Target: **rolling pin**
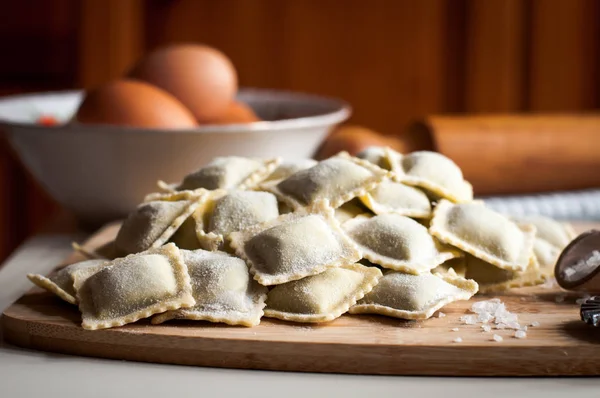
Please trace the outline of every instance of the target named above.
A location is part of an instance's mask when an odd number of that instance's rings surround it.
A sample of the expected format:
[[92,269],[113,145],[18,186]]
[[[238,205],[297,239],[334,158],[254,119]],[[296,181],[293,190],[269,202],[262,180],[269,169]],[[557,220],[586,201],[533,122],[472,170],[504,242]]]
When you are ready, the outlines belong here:
[[[319,151],[320,159],[329,155],[328,151],[347,150],[353,154],[370,145],[387,145],[402,153],[406,153],[418,150],[431,150],[440,152],[455,161],[461,168],[466,179],[471,182],[477,195],[512,194],[595,188],[600,187],[600,115],[519,115],[431,116],[412,124],[398,136],[382,136],[372,131],[362,135],[356,133],[357,127],[351,126],[355,133],[347,133],[348,127],[343,127],[328,138]],[[353,135],[360,138],[353,141],[347,137]]]

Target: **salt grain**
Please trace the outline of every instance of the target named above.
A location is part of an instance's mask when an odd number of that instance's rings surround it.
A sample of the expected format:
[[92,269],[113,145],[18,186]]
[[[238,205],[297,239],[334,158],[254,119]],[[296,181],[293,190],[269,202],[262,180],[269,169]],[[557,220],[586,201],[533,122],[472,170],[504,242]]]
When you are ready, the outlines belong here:
[[527,335],[525,331],[519,330],[515,332],[514,337],[518,339],[522,339],[527,337]]
[[460,316],[460,321],[468,325],[472,325],[476,324],[476,320],[475,316],[471,315],[466,315],[461,317]]
[[461,343],[463,341],[461,337],[458,337],[452,341],[455,343]]
[[508,328],[516,330],[519,330],[521,328],[520,323],[512,321],[514,322],[509,322],[507,325]]
[[590,256],[586,259],[581,260],[571,266],[567,268],[562,272],[562,276],[565,280],[569,281],[573,281],[578,280],[584,277],[590,273],[593,269],[597,268],[600,264],[600,251],[594,250]]
[[456,332],[460,331],[459,330],[459,328],[455,328],[457,327],[453,328],[452,327],[451,331]]
[[495,333],[492,337],[493,340],[497,342],[502,342],[503,340],[504,339],[500,336],[496,334]]
[[491,330],[491,326],[486,324],[487,325],[482,325],[481,328],[482,328],[484,332],[490,332]]
[[438,318],[442,318],[446,316],[446,314],[442,312],[439,312],[438,314]]
[[565,301],[565,297],[563,295],[559,295],[555,297],[555,302],[557,303],[561,303]]
[[530,323],[530,326],[533,327],[539,327],[540,325],[541,324],[537,321],[534,321]]

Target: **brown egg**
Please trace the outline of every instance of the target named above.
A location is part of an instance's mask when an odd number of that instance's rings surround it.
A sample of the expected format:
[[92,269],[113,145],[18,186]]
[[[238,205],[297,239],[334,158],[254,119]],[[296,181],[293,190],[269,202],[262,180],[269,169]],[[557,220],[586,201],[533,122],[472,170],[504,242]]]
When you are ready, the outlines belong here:
[[158,88],[144,82],[129,80],[117,80],[104,85],[92,91],[88,92],[81,105],[75,118],[79,123],[94,124],[106,124],[153,128],[192,128],[197,126],[195,118],[188,109],[170,94]]
[[249,123],[259,121],[261,120],[258,117],[250,107],[244,103],[237,101],[233,101],[229,106],[224,113],[209,122],[211,124],[232,124]]
[[364,149],[370,146],[388,146],[395,149],[399,147],[399,143],[396,138],[386,136],[369,129],[363,127],[350,125],[348,126],[340,126],[327,137],[321,146],[316,156],[317,159],[324,159],[332,156],[342,151],[346,151],[353,155],[355,155]]
[[199,122],[209,122],[225,112],[237,93],[237,74],[231,61],[221,52],[211,47],[200,45],[176,45],[154,51],[142,59],[129,74],[130,77],[148,82],[161,88],[173,95],[189,108]]

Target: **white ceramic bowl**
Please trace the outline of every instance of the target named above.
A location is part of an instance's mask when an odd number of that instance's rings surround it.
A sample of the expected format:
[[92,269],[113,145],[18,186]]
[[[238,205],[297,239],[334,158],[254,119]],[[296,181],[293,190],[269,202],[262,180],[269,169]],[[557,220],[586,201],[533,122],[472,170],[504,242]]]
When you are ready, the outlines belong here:
[[251,106],[263,121],[249,124],[205,126],[190,130],[145,129],[103,125],[66,124],[54,127],[44,127],[33,124],[38,114],[56,115],[60,120],[69,120],[76,111],[82,98],[82,93],[78,91],[16,96],[0,98],[0,131],[4,131],[10,143],[27,168],[57,201],[76,215],[82,223],[96,225],[123,217],[137,205],[147,193],[156,191],[156,181],[160,179],[170,182],[178,181],[186,174],[199,168],[217,156],[238,155],[257,157],[281,157],[295,159],[311,157],[330,129],[350,115],[350,107],[342,101],[310,95],[268,90],[247,89],[240,91],[238,98]]

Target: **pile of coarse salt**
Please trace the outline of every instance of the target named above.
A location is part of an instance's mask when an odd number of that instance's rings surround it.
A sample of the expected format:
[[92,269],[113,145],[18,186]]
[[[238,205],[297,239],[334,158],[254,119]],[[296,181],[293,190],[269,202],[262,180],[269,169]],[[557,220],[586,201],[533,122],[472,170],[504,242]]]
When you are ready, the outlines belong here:
[[[468,325],[482,324],[481,327],[485,332],[491,332],[493,323],[493,328],[498,330],[505,329],[511,329],[516,331],[513,337],[520,338],[525,338],[528,326],[519,324],[517,315],[508,311],[504,303],[495,298],[488,300],[475,302],[469,310],[476,315],[466,315],[461,317],[460,321]],[[502,338],[494,333],[493,340],[497,342],[501,342]],[[529,326],[539,326],[539,322],[534,322]]]

